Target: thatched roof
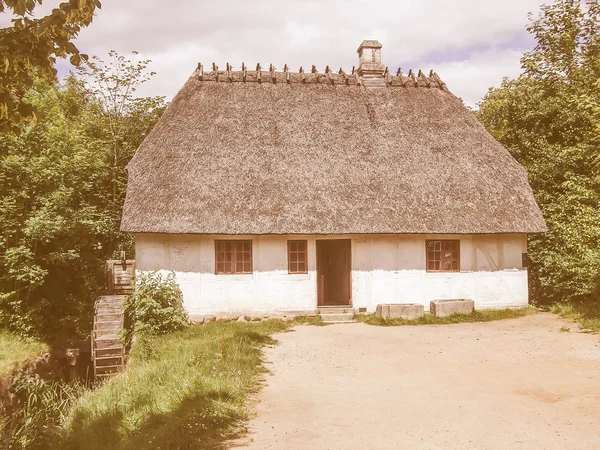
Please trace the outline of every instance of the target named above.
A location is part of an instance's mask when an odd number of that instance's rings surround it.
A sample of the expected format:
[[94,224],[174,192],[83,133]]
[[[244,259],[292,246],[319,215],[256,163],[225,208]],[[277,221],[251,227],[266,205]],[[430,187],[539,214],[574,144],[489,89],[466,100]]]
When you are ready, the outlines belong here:
[[344,234],[377,233],[518,233],[546,231],[545,223],[528,184],[526,172],[445,86],[436,73],[393,76],[387,71],[375,80],[359,76],[357,70],[349,74],[332,72],[256,70],[232,71],[228,64],[227,70],[205,71],[200,65],[175,98],[128,165],[129,179],[121,229],[133,232],[218,234]]

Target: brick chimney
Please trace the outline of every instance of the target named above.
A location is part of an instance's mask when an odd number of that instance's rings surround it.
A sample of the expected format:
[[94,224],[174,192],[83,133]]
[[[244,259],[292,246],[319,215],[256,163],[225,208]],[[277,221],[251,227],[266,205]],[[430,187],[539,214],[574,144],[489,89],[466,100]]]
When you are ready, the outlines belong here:
[[382,64],[381,59],[381,52],[382,44],[375,40],[364,40],[357,50],[359,57],[358,75],[366,79],[382,78],[385,70],[385,65]]

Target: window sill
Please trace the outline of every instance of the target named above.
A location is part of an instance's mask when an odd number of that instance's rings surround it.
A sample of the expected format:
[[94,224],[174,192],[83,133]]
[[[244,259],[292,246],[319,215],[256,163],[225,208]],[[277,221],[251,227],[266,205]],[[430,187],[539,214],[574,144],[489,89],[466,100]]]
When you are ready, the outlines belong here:
[[297,281],[308,280],[310,279],[309,273],[290,273],[286,274],[287,278],[293,281]]
[[452,271],[426,271],[426,273],[431,274],[451,274],[467,272],[465,271],[458,270],[454,270]]
[[252,280],[253,278],[253,273],[249,273],[247,274],[214,274],[214,277],[219,280],[232,281],[245,281]]

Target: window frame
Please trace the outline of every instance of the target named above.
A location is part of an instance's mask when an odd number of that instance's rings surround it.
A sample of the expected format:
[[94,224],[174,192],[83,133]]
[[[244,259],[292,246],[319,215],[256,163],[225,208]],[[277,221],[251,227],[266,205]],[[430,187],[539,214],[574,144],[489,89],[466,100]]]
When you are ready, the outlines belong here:
[[[288,274],[308,274],[308,240],[300,239],[287,240],[287,254],[288,270]],[[291,253],[290,245],[293,243],[300,243],[304,243],[304,251],[302,252],[297,251],[295,252],[297,255],[303,253],[304,257],[305,271],[292,271],[291,266],[292,262],[290,257],[292,252]],[[297,266],[298,260],[295,262]]]
[[[425,258],[426,272],[437,273],[456,273],[461,271],[460,244],[460,239],[427,239],[425,247]],[[445,261],[445,252],[444,247],[446,242],[451,242],[456,244],[457,252],[456,250],[457,269],[444,269]],[[440,251],[440,270],[429,269],[429,244],[434,242],[441,242]]]
[[[245,275],[253,273],[253,247],[251,239],[216,239],[215,242],[215,275]],[[233,270],[232,272],[228,272],[220,271],[218,269],[219,262],[218,258],[219,250],[219,244],[228,242],[233,244],[232,257],[231,263]],[[238,243],[250,243],[250,271],[237,272],[237,249],[236,247]]]

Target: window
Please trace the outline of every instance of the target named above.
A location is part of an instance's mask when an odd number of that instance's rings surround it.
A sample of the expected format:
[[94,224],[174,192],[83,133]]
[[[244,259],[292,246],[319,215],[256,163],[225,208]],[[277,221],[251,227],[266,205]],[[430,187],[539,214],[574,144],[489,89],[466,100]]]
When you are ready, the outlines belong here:
[[426,240],[426,257],[427,271],[454,272],[460,271],[460,240]]
[[216,264],[216,274],[239,274],[252,273],[252,241],[248,240],[215,240]]
[[304,273],[304,274],[308,272],[307,265],[307,240],[288,240],[288,271],[290,274],[299,273]]

